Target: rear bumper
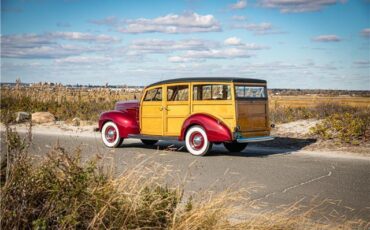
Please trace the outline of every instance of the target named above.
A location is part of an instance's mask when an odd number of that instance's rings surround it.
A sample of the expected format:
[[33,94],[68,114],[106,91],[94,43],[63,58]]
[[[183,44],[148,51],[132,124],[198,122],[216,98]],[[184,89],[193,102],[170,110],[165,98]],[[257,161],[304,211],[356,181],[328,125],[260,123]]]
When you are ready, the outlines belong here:
[[274,137],[272,136],[260,136],[262,137],[257,137],[243,138],[239,138],[235,140],[239,143],[243,143],[258,142],[269,141],[274,140]]

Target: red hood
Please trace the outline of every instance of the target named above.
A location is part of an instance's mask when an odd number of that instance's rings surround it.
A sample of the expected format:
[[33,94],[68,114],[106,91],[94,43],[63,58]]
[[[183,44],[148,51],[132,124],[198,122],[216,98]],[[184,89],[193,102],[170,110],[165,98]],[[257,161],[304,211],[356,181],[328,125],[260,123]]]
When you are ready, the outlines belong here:
[[135,100],[130,100],[132,101],[120,101],[115,104],[115,110],[121,111],[123,112],[127,112],[129,110],[137,110],[139,107],[139,101]]

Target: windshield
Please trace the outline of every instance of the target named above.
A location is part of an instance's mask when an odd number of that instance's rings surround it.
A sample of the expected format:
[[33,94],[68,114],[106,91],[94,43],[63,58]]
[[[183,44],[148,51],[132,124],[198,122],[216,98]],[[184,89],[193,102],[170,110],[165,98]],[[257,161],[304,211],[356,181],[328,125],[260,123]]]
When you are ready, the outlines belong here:
[[267,98],[266,87],[262,86],[249,86],[241,85],[239,86],[235,86],[236,98],[239,99],[262,99]]

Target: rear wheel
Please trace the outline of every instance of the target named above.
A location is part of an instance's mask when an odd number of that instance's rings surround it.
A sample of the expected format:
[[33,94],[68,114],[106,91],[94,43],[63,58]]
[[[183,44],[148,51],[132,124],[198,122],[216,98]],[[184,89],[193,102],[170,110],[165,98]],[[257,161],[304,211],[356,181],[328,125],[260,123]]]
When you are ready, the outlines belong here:
[[146,145],[153,145],[157,143],[159,141],[157,140],[153,140],[141,139],[142,143]]
[[187,150],[193,155],[198,156],[202,156],[208,153],[209,151],[212,147],[212,143],[209,141],[205,131],[201,126],[193,126],[186,132],[185,142]]
[[230,142],[225,142],[224,145],[226,149],[230,152],[240,152],[244,150],[246,148],[247,144],[247,143]]
[[101,134],[103,142],[107,147],[114,148],[118,147],[122,144],[123,140],[120,136],[119,130],[117,126],[114,122],[108,121],[110,122],[106,122],[103,126]]

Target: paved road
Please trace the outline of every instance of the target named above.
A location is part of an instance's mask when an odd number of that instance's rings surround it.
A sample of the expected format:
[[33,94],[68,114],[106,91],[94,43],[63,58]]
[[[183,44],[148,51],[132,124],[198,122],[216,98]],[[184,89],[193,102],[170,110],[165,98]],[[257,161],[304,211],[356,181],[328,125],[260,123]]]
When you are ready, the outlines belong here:
[[184,150],[172,151],[165,150],[170,146],[181,148],[182,144],[174,142],[161,142],[153,147],[146,147],[136,140],[126,140],[120,148],[112,150],[102,146],[99,136],[94,137],[76,137],[52,135],[47,136],[38,134],[34,136],[32,151],[39,152],[44,152],[58,140],[61,145],[71,149],[80,146],[83,152],[83,157],[91,157],[98,153],[111,158],[119,172],[148,158],[148,162],[159,162],[172,168],[177,175],[183,176],[187,175],[188,180],[185,186],[185,192],[211,190],[219,191],[231,187],[249,188],[255,185],[263,186],[251,195],[252,199],[268,203],[267,207],[272,209],[282,204],[290,204],[303,198],[302,204],[311,204],[314,197],[318,200],[331,199],[334,205],[325,211],[329,213],[331,209],[336,209],[349,217],[358,216],[370,221],[370,158],[358,158],[326,157],[319,154],[310,154],[303,151],[296,151],[273,148],[264,148],[250,145],[243,153],[229,153],[221,146],[214,146],[210,155],[205,157],[196,157],[192,156]]

